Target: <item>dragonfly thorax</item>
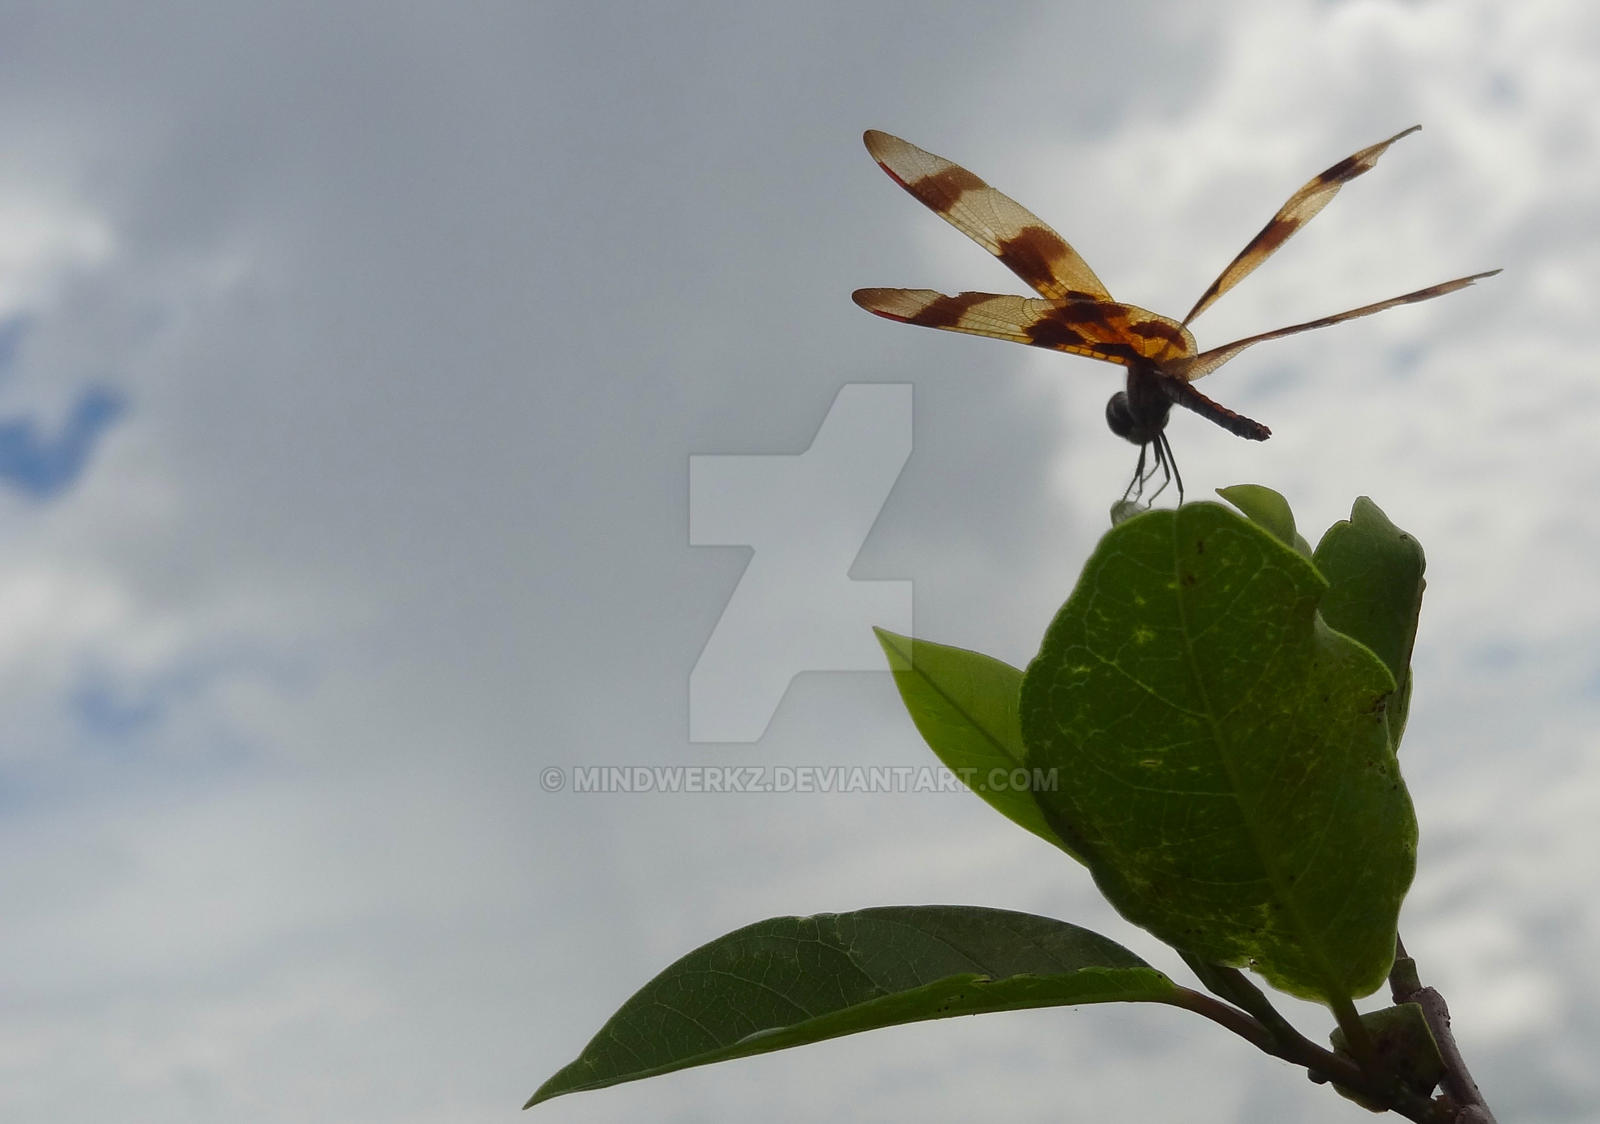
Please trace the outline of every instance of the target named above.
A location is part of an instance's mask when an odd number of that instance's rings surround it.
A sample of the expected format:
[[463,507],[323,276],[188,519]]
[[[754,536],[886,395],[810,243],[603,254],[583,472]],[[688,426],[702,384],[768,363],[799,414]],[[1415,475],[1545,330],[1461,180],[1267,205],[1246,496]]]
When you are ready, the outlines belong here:
[[1108,400],[1106,408],[1106,421],[1112,432],[1134,444],[1144,446],[1157,439],[1165,427],[1172,404],[1171,399],[1163,392],[1159,380],[1149,372],[1135,367],[1129,369],[1126,390],[1117,392]]

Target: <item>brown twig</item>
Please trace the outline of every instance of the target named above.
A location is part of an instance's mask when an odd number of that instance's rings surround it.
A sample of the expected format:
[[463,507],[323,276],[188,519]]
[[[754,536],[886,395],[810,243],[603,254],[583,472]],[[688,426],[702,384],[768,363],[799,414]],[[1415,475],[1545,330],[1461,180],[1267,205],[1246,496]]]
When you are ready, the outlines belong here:
[[1438,991],[1421,983],[1415,961],[1409,957],[1402,942],[1397,936],[1395,962],[1389,977],[1394,1003],[1417,1003],[1421,1008],[1426,1022],[1437,1044],[1444,1067],[1441,1087],[1458,1108],[1455,1118],[1458,1124],[1497,1124],[1472,1077],[1453,1037],[1447,1004]]
[[[1179,986],[1176,994],[1166,1002],[1201,1014],[1243,1038],[1264,1052],[1305,1068],[1312,1079],[1320,1083],[1330,1082],[1359,1095],[1374,1103],[1386,1104],[1394,1111],[1419,1124],[1440,1124],[1439,1105],[1427,1098],[1402,1089],[1376,1087],[1372,1077],[1351,1059],[1316,1045],[1276,1015],[1274,1023],[1288,1030],[1281,1034],[1244,1010],[1206,994]],[[1467,1120],[1459,1119],[1452,1124],[1468,1124]]]

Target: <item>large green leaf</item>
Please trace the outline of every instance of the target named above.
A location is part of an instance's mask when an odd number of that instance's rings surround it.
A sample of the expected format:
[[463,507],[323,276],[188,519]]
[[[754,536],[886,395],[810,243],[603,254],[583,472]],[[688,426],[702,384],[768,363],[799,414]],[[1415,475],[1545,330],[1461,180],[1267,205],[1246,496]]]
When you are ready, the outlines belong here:
[[850,913],[769,919],[730,933],[686,955],[648,983],[619,1009],[577,1058],[544,1083],[524,1107],[561,1095],[892,1025],[983,1012],[1116,1001],[1172,1002],[1180,990],[1165,976],[1116,943],[1075,925],[1029,914],[962,906],[879,907]]
[[1392,958],[1399,905],[1414,872],[1416,824],[1389,740],[1383,710],[1396,684],[1372,650],[1323,625],[1316,611],[1327,585],[1308,561],[1267,532],[1216,504],[1195,504],[1129,519],[1104,537],[1025,675],[1020,712],[1030,764],[1059,768],[1059,789],[1035,794],[1053,828],[1084,857],[1103,892],[1124,915],[1185,952],[1213,963],[1256,967],[1275,987],[1328,1001],[1367,994],[1382,983]]
[[1070,851],[1046,822],[1032,791],[1050,782],[1049,776],[1028,776],[1017,708],[1023,673],[1007,664],[976,652],[909,638],[878,629],[874,630],[888,658],[898,690],[919,732],[942,763],[958,778],[1000,813],[1056,846]]
[[1393,743],[1397,746],[1405,725],[1412,684],[1410,664],[1425,586],[1425,559],[1420,542],[1395,526],[1371,500],[1363,496],[1355,502],[1349,519],[1332,525],[1316,548],[1314,563],[1331,585],[1319,611],[1331,627],[1364,643],[1381,658],[1400,686],[1387,708]]

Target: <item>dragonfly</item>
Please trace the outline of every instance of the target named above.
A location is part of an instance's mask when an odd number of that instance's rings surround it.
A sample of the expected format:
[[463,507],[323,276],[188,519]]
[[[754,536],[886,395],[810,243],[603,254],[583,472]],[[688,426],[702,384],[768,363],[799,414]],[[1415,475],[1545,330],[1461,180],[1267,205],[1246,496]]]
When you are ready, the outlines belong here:
[[949,295],[926,289],[862,288],[851,294],[855,303],[871,313],[898,322],[996,338],[1116,363],[1126,368],[1126,385],[1107,402],[1106,419],[1111,432],[1140,447],[1137,467],[1120,503],[1137,502],[1158,471],[1164,478],[1144,502],[1147,507],[1175,479],[1180,506],[1184,487],[1165,430],[1172,406],[1183,406],[1244,439],[1262,441],[1271,436],[1270,428],[1207,397],[1192,385],[1250,346],[1451,293],[1498,273],[1497,269],[1466,276],[1353,309],[1247,337],[1201,352],[1188,326],[1213,303],[1251,273],[1332,200],[1344,184],[1370,170],[1393,143],[1421,128],[1416,125],[1335,163],[1298,189],[1216,278],[1181,321],[1113,299],[1108,289],[1071,245],[1037,216],[959,165],[883,131],[867,130],[863,141],[874,160],[902,188],[1000,260],[1038,294],[1037,298],[970,291]]

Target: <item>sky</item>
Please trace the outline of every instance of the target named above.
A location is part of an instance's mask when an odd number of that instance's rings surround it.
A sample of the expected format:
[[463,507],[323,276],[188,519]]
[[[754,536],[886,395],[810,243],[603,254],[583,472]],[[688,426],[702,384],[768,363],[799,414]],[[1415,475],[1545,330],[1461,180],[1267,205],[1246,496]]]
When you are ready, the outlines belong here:
[[[866,611],[1023,666],[1106,524],[1136,455],[1101,420],[1121,372],[1091,360],[888,324],[850,304],[858,286],[1019,291],[1022,283],[884,178],[860,144],[864,128],[885,129],[968,166],[1060,229],[1120,299],[1178,315],[1297,186],[1346,154],[1421,122],[1286,248],[1197,322],[1201,347],[1499,266],[1504,272],[1459,294],[1246,351],[1201,388],[1275,432],[1252,444],[1186,414],[1168,427],[1192,499],[1245,480],[1283,491],[1312,540],[1366,494],[1426,547],[1429,571],[1403,765],[1421,821],[1420,868],[1401,925],[1422,972],[1450,1001],[1461,1047],[1502,1120],[1587,1120],[1600,1090],[1600,929],[1593,856],[1600,851],[1599,372],[1581,337],[1600,281],[1600,13],[1570,0],[972,4],[522,4],[0,5],[0,707],[0,1120],[476,1124],[494,1121],[969,1120],[1350,1120],[1355,1107],[1178,1010],[1099,1007],[945,1019],[519,1107],[639,985],[695,945],[760,918],[892,904],[967,903],[1046,914],[1100,930],[1176,975],[1182,964],[1099,900],[1085,871],[960,792],[574,792],[580,767],[928,765],[893,688],[846,636]],[[765,569],[749,544],[801,525]],[[1291,1017],[1320,1037],[1326,1018],[1290,1003]]]

